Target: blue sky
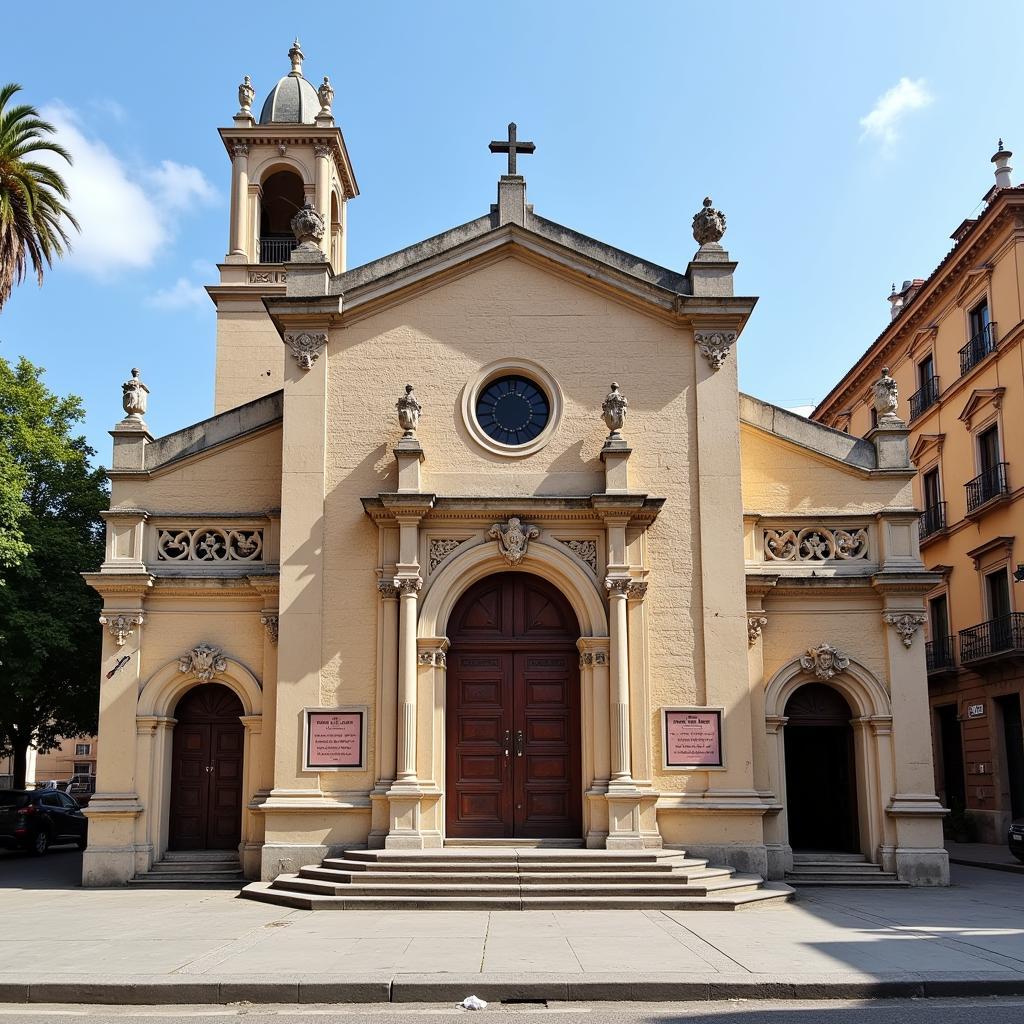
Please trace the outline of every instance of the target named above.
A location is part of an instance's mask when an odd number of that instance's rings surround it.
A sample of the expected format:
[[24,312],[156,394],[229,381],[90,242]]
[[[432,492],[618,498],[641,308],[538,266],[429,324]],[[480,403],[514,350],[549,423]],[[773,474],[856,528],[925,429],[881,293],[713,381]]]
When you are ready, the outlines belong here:
[[993,180],[990,159],[999,136],[1020,153],[1015,181],[1024,180],[1024,64],[1018,58],[1024,10],[1006,5],[995,23],[967,4],[568,3],[336,3],[303,5],[199,3],[183,0],[170,5],[64,3],[41,35],[37,10],[18,4],[5,11],[0,78],[23,84],[23,98],[55,116],[78,161],[69,173],[84,230],[73,257],[52,272],[42,290],[25,282],[0,315],[0,353],[10,359],[22,353],[46,367],[52,389],[82,395],[88,412],[86,432],[102,463],[110,457],[107,431],[120,416],[120,383],[137,364],[151,390],[149,424],[160,435],[212,413],[215,310],[203,292],[227,248],[229,161],[215,131],[237,110],[236,84],[248,72],[257,90],[256,110],[273,83],[288,70],[287,48],[298,33],[311,82],[329,73],[336,90],[335,115],[344,132],[362,192],[349,209],[349,264],[354,266],[486,212],[504,162],[485,148],[513,118],[538,149],[520,162],[538,213],[681,271],[695,250],[689,223],[707,193],[729,217],[725,243],[738,264],[737,292],[761,297],[739,347],[741,388],[787,408],[817,401],[885,325],[890,282],[928,274],[946,253],[952,228],[974,212]]

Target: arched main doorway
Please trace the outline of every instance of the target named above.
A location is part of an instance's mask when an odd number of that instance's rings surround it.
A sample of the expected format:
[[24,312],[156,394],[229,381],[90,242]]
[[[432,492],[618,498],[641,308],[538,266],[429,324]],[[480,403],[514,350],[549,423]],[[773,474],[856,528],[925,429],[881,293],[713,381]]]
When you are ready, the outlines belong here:
[[168,849],[175,850],[232,849],[238,846],[241,830],[244,729],[239,716],[244,714],[242,703],[233,691],[221,684],[211,683],[194,687],[180,699],[174,713],[177,720],[173,733],[169,834]]
[[503,573],[481,579],[460,598],[449,619],[448,638],[446,728],[446,834],[453,838],[580,838],[582,831],[580,712],[577,642],[580,628],[572,608],[562,594],[547,581],[526,573]]
[[858,848],[857,791],[851,711],[845,699],[836,689],[821,683],[808,683],[795,691],[786,702],[784,736],[786,780],[786,803],[790,846],[797,851],[857,852]]

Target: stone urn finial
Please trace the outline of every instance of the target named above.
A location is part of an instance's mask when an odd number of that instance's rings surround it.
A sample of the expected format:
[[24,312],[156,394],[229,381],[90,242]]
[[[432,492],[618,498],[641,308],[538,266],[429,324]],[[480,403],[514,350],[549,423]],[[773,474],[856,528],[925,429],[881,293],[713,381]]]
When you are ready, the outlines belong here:
[[332,105],[335,93],[333,88],[330,83],[328,76],[324,75],[323,82],[318,89],[318,94],[321,104],[321,109],[318,116],[323,117],[332,117]]
[[139,368],[132,368],[130,379],[122,384],[123,395],[122,400],[123,408],[129,420],[141,422],[147,409],[147,398],[149,391],[148,387],[141,381]]
[[726,231],[726,217],[721,211],[713,208],[711,197],[706,197],[703,202],[703,207],[693,218],[693,237],[701,247],[709,246],[718,244]]
[[898,420],[898,389],[896,381],[891,377],[888,367],[882,367],[881,376],[873,385],[873,402],[877,415],[878,420]]
[[407,384],[405,388],[405,393],[396,403],[396,408],[400,425],[404,431],[403,438],[408,439],[414,439],[422,408],[414,393],[413,385]]
[[302,77],[302,64],[304,56],[297,36],[288,52],[288,56],[292,64],[290,75],[298,77]]
[[626,413],[628,402],[624,395],[619,391],[619,385],[613,381],[610,386],[611,390],[606,397],[602,405],[603,418],[610,431],[607,440],[611,441],[620,439]]
[[251,107],[255,94],[251,79],[249,75],[245,75],[242,82],[238,87],[238,96],[240,107],[237,117],[252,117]]
[[325,232],[325,223],[323,218],[307,197],[304,205],[292,218],[290,224],[292,230],[299,243],[299,248],[310,249],[318,248]]

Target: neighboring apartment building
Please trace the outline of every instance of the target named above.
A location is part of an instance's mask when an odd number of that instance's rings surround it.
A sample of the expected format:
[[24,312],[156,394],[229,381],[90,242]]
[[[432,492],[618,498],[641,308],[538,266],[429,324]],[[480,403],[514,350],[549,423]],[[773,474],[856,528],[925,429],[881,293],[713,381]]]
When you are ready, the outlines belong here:
[[30,765],[27,784],[42,783],[52,780],[63,782],[73,781],[72,794],[76,796],[91,794],[95,789],[95,783],[98,743],[96,736],[81,736],[70,738],[62,738],[56,747],[46,753],[34,753],[34,768]]
[[1024,699],[1024,584],[1014,586],[1014,573],[1024,555],[1024,323],[1024,186],[1011,186],[1009,154],[1001,144],[993,159],[997,184],[986,194],[982,211],[956,228],[953,248],[928,278],[908,281],[891,295],[892,322],[815,410],[810,418],[858,436],[869,432],[874,422],[871,385],[888,366],[901,394],[900,414],[910,420],[912,457],[918,468],[915,487],[922,558],[928,567],[942,574],[943,581],[929,596],[927,661],[938,793],[948,807],[967,810],[981,840],[1003,842],[1008,820],[1024,817],[1024,745],[1021,716]]

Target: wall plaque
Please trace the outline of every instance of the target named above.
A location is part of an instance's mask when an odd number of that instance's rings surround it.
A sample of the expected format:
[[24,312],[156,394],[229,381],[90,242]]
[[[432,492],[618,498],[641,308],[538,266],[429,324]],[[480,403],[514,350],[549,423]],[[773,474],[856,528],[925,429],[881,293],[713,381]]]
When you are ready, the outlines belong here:
[[663,769],[700,770],[724,768],[724,754],[722,740],[723,709],[702,707],[663,708]]
[[307,708],[304,712],[304,771],[332,771],[365,769],[366,731],[366,707],[347,708]]
[[967,717],[970,719],[985,717],[985,707],[984,703],[975,703],[967,705]]

